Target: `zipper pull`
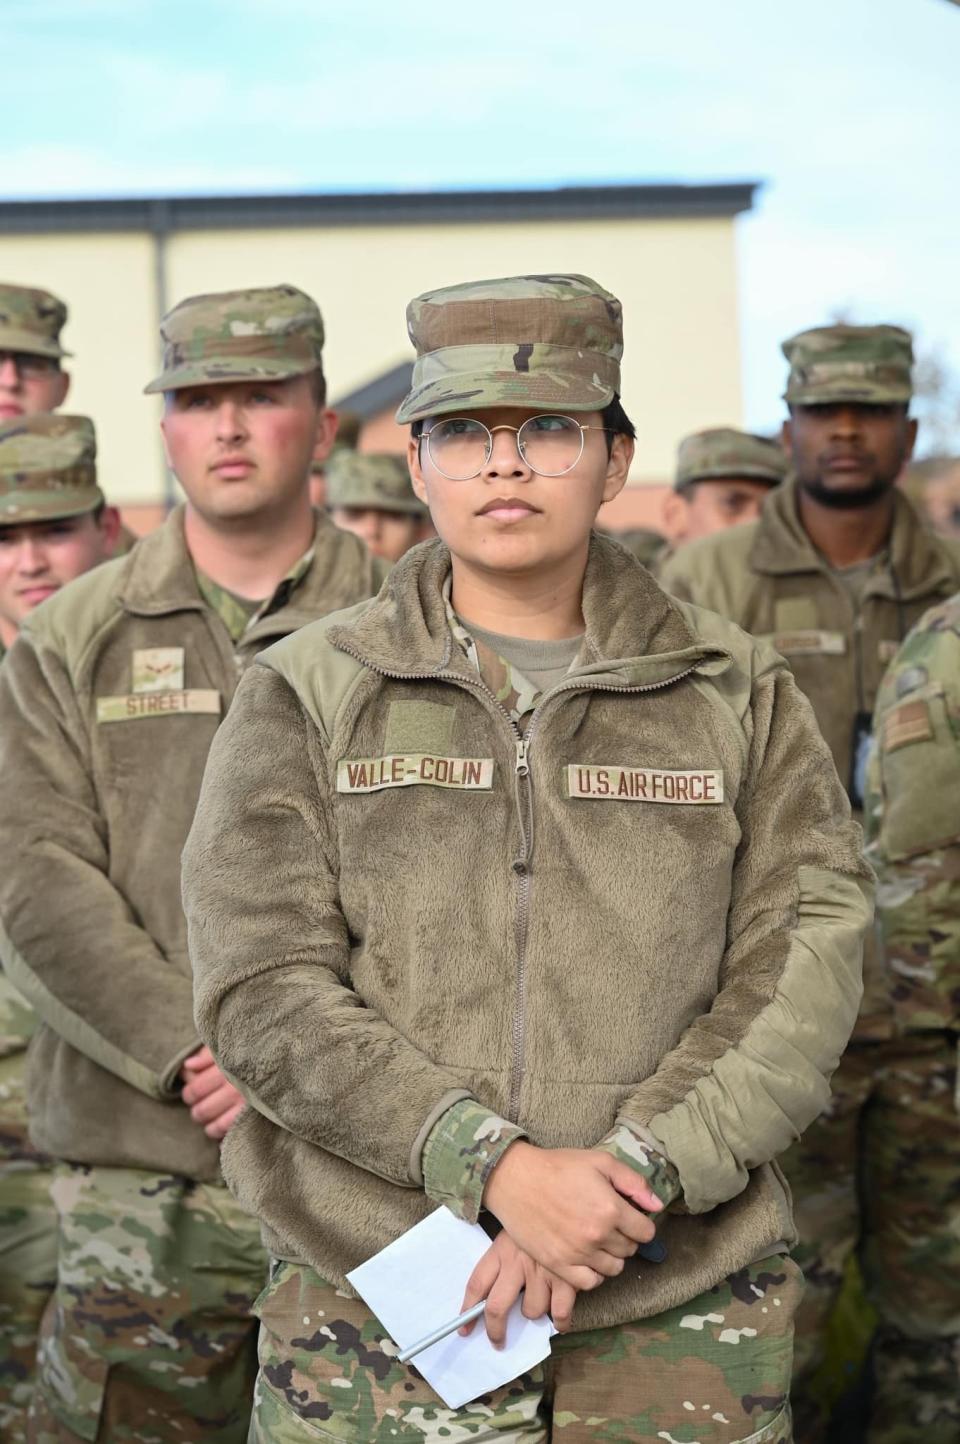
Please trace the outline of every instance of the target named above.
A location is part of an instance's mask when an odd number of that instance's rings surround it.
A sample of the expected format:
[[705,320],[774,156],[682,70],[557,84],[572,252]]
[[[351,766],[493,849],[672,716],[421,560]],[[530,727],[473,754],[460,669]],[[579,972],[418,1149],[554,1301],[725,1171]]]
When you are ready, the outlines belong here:
[[525,776],[529,774],[528,757],[528,742],[526,738],[519,738],[516,743],[516,762],[515,767],[518,775]]

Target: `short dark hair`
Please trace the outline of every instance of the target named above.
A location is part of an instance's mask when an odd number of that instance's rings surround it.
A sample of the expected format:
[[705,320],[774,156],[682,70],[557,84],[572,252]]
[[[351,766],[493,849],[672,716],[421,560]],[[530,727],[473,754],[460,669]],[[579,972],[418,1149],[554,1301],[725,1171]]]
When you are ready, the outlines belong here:
[[[608,455],[611,455],[614,435],[623,435],[634,441],[636,437],[636,428],[623,407],[619,394],[615,393],[611,401],[601,412],[601,423],[605,430]],[[416,419],[411,424],[411,438],[418,442],[423,434],[424,419]]]
[[322,368],[319,366],[309,373],[309,377],[313,398],[317,406],[322,408],[326,405],[327,397],[327,389],[325,377]]

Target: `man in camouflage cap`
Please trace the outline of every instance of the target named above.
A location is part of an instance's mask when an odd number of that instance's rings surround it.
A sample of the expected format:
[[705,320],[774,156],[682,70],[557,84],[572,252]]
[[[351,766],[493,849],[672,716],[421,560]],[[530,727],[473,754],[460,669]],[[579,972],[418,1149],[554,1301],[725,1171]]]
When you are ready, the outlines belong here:
[[786,454],[779,442],[729,427],[703,429],[685,437],[678,446],[676,471],[672,491],[664,503],[664,528],[673,547],[757,518],[763,503],[772,488],[784,480],[788,466]]
[[0,952],[5,969],[39,1014],[28,1093],[32,1141],[56,1159],[54,1194],[60,1217],[57,1289],[44,1318],[30,1438],[36,1444],[92,1439],[244,1441],[255,1365],[252,1303],[265,1282],[266,1263],[255,1221],[234,1203],[219,1179],[218,1144],[241,1110],[240,1096],[198,1042],[192,1016],[191,972],[179,899],[179,862],[209,746],[243,669],[261,647],[337,606],[353,603],[375,592],[383,570],[355,538],[340,532],[308,503],[310,461],[330,449],[337,419],[325,404],[321,316],[313,300],[290,285],[192,297],[163,319],[163,371],[147,390],[163,393],[162,439],[188,501],[129,554],[79,579],[27,619],[0,672],[0,770],[5,782],[0,837]]
[[67,318],[67,307],[62,301],[44,290],[0,282],[0,423],[36,412],[52,412],[62,405],[69,389],[70,377],[61,368],[61,359],[69,354],[61,345],[60,335]]
[[[224,1172],[240,1198],[259,1211],[276,1264],[260,1302],[262,1363],[250,1440],[499,1438],[788,1443],[792,1319],[801,1280],[786,1252],[792,1229],[788,1199],[770,1161],[817,1112],[855,1016],[870,884],[841,784],[784,662],[715,615],[674,603],[624,548],[592,531],[597,513],[627,481],[634,430],[619,401],[620,302],[586,276],[523,276],[452,287],[414,300],[407,314],[418,361],[399,419],[411,422],[408,468],[440,534],[397,562],[379,598],[309,627],[263,654],[247,674],[211,755],[182,872],[199,1029],[250,1104],[224,1142]],[[485,1328],[498,1343],[521,1289],[528,1318],[550,1313],[564,1332],[548,1362],[460,1409],[447,1409],[349,1288],[346,1273],[440,1205],[472,1223],[485,1208],[504,1226],[467,1284],[464,1306],[486,1297]]]
[[[909,629],[929,606],[951,595],[960,584],[960,546],[931,533],[895,482],[913,450],[917,424],[909,415],[913,353],[910,334],[898,327],[837,325],[804,331],[783,344],[790,369],[785,397],[790,414],[783,433],[794,475],[768,497],[758,522],[683,547],[664,570],[663,584],[677,596],[712,608],[754,633],[764,635],[786,657],[811,703],[858,815],[862,807],[864,774],[872,714],[885,668]],[[807,1288],[798,1321],[794,1391],[798,1441],[820,1440],[824,1425],[811,1381],[825,1350],[825,1330],[849,1260],[870,1223],[872,1203],[861,1182],[869,1132],[862,1120],[875,1108],[898,1031],[889,978],[868,937],[864,1001],[854,1040],[835,1078],[830,1108],[783,1161],[796,1197]],[[901,1141],[906,1149],[920,1148],[921,1131]],[[921,1172],[927,1164],[918,1151],[916,1166]],[[885,1439],[880,1420],[872,1437]]]
[[[84,417],[38,414],[0,424],[0,660],[30,612],[64,585],[112,556],[119,525],[117,509],[108,506],[97,484],[95,435],[92,423]],[[25,1437],[26,1411],[32,1391],[39,1323],[56,1279],[57,1219],[51,1196],[52,1164],[28,1139],[24,1089],[26,1047],[36,1027],[35,1016],[4,974],[0,974],[0,1436],[17,1444]]]
[[374,554],[392,563],[397,561],[415,544],[424,538],[424,522],[429,520],[429,512],[412,490],[406,457],[395,454],[361,454],[345,450],[331,456],[327,469],[327,495],[330,514],[335,525],[360,537]]
[[896,1029],[864,1123],[867,1137],[862,1164],[868,1223],[860,1246],[869,1293],[880,1318],[874,1348],[874,1425],[869,1439],[949,1444],[960,1437],[960,1096],[957,1071],[960,1028],[960,598],[959,594],[927,612],[909,633],[886,674],[877,699],[874,740],[868,771],[866,822],[867,854],[878,871],[878,915],[884,942],[884,969]]

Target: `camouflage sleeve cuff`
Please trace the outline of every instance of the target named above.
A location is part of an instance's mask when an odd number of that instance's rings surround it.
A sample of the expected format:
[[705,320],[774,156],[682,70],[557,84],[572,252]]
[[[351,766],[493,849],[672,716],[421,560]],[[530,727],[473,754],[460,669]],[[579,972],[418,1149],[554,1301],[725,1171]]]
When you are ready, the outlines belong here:
[[444,1112],[430,1131],[423,1149],[423,1171],[425,1192],[434,1202],[445,1205],[458,1217],[476,1223],[482,1206],[483,1191],[489,1176],[510,1144],[526,1136],[523,1130],[501,1118],[473,1099],[461,1099]]
[[617,1123],[607,1136],[597,1145],[598,1149],[609,1153],[643,1177],[666,1208],[681,1196],[682,1192],[679,1174],[675,1166],[624,1123]]

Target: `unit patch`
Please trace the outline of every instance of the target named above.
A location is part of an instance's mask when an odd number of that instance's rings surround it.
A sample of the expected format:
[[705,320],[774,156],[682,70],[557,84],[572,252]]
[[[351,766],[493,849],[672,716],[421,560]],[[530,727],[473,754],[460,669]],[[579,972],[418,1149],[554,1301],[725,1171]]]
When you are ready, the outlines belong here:
[[935,736],[927,702],[922,700],[902,702],[885,716],[883,724],[883,753],[892,752],[903,746],[913,743],[930,740]]
[[181,647],[134,649],[132,663],[132,690],[136,693],[150,693],[160,691],[181,691],[184,687],[184,673],[185,649]]
[[493,758],[465,758],[421,754],[394,754],[376,758],[340,761],[337,770],[337,792],[342,793],[367,793],[392,788],[421,785],[477,791],[492,790],[494,762]]
[[723,774],[721,770],[669,770],[615,766],[596,766],[575,763],[567,766],[567,784],[569,798],[625,800],[639,802],[697,805],[721,804],[724,799]]
[[97,723],[105,723],[138,720],[142,718],[189,714],[221,715],[221,697],[219,691],[202,689],[144,691],[123,695],[97,698]]
[[844,633],[813,629],[774,633],[764,638],[783,656],[807,654],[833,655],[838,656],[845,655],[847,648],[847,640]]

